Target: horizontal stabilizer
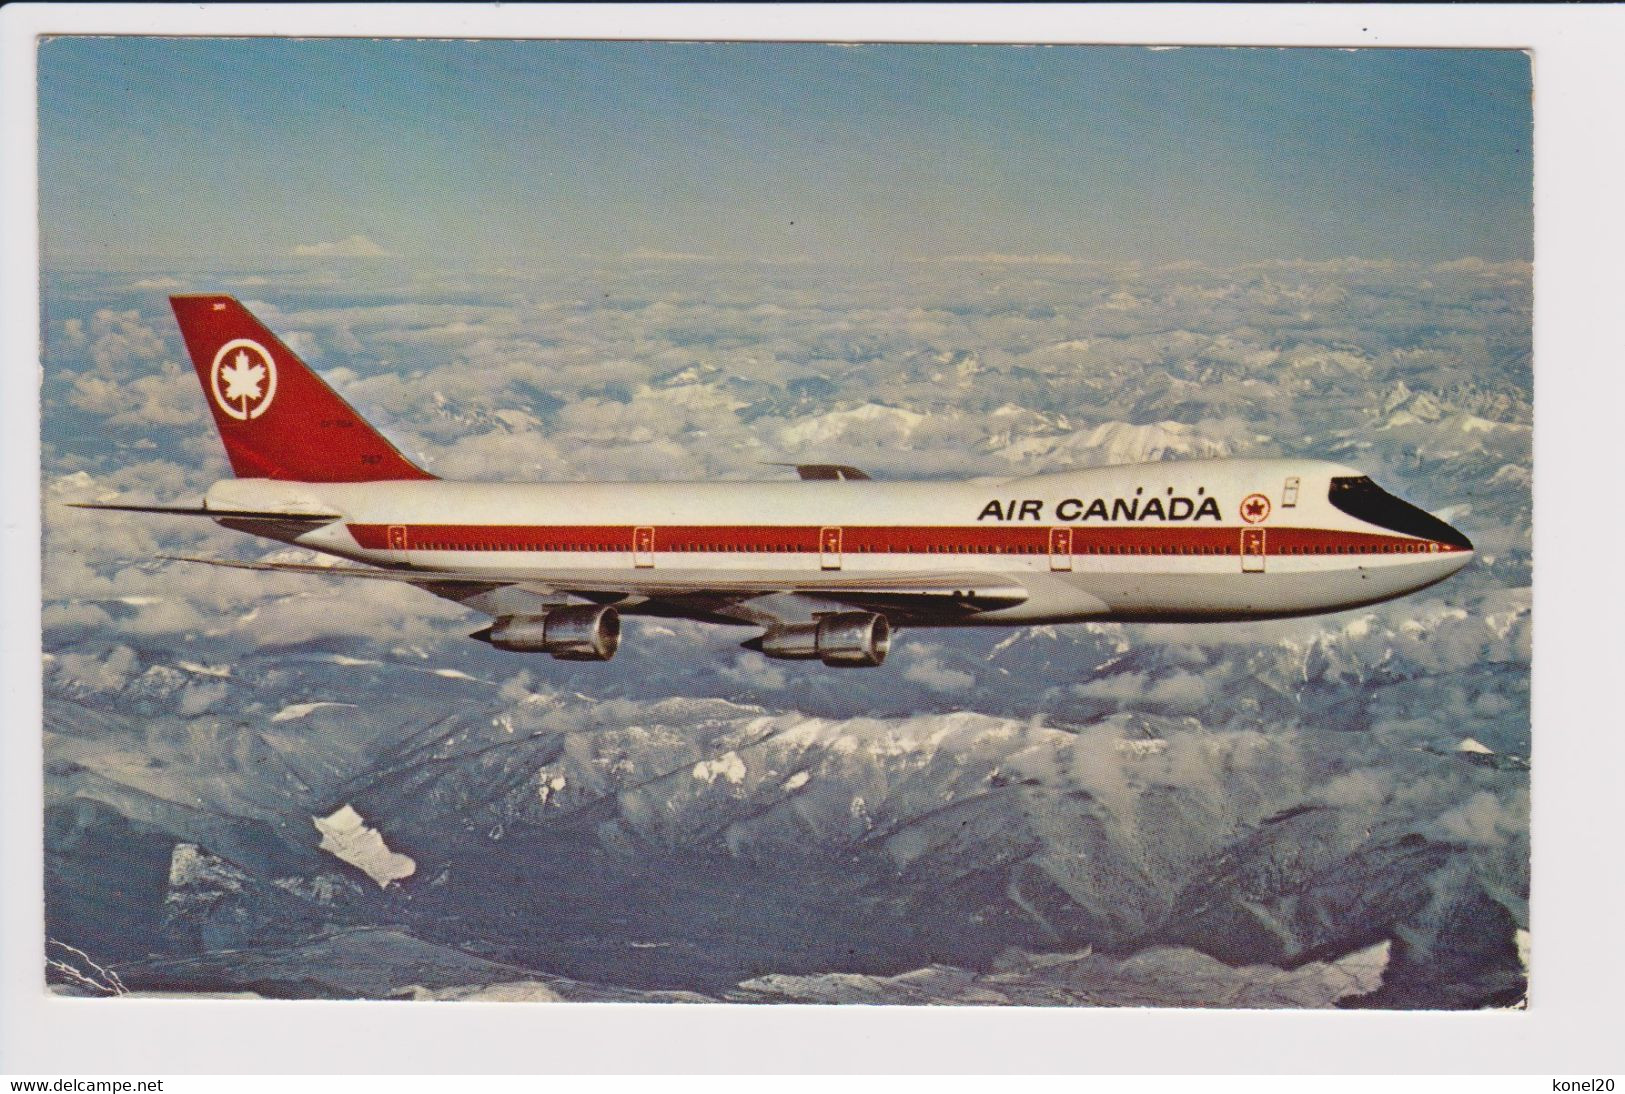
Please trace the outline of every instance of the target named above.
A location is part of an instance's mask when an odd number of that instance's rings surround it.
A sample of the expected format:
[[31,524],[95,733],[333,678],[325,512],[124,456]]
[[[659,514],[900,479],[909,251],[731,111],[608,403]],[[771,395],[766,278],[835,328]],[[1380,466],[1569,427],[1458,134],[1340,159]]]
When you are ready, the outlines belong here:
[[267,572],[283,572],[402,582],[412,584],[464,584],[488,587],[512,582],[463,574],[422,570],[400,570],[294,563],[253,562],[222,559],[161,555],[163,560],[188,562],[230,568]]
[[343,519],[340,514],[320,514],[293,512],[255,511],[217,509],[198,507],[150,506],[104,503],[66,503],[71,507],[92,509],[188,516],[203,516],[217,519],[279,521],[284,522],[308,522],[312,524],[324,524]]

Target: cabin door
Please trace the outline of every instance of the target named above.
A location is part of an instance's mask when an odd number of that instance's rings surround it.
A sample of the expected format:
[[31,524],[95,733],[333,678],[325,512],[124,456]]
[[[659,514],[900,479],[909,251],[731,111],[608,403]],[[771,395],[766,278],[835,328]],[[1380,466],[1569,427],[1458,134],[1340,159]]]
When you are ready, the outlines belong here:
[[822,527],[820,534],[820,546],[821,568],[825,570],[839,570],[842,566],[842,529],[838,527]]
[[634,529],[633,540],[633,556],[634,566],[638,568],[650,568],[654,566],[654,547],[655,531],[653,527],[638,527]]
[[1259,528],[1246,528],[1241,530],[1241,568],[1243,572],[1254,573],[1262,573],[1265,569],[1266,546],[1265,529]]
[[407,528],[403,525],[390,525],[387,529],[387,546],[394,556],[394,560],[403,562],[407,561]]
[[1073,569],[1072,546],[1072,529],[1068,527],[1050,528],[1049,540],[1050,556],[1050,564],[1052,571],[1069,571]]

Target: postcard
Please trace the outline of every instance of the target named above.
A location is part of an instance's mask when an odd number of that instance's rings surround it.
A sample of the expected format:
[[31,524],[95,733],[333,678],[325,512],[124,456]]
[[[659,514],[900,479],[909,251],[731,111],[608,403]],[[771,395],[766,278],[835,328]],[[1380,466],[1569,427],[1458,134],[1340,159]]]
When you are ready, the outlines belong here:
[[61,36],[39,43],[45,935],[40,990],[119,1005],[123,997],[1445,1010],[1521,1007],[1529,987],[1533,411],[1531,58],[1519,50]]

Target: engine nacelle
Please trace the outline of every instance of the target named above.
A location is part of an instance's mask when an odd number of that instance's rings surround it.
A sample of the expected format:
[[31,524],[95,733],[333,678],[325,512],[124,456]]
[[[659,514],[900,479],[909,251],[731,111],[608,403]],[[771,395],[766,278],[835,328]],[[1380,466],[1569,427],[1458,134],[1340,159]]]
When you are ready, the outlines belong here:
[[621,626],[618,612],[611,606],[580,605],[557,608],[540,615],[505,616],[498,619],[483,637],[495,648],[513,652],[545,652],[560,660],[591,661],[607,661],[615,654],[619,644]]
[[832,667],[872,667],[882,664],[889,650],[892,629],[884,616],[874,613],[853,611],[823,615],[814,623],[789,625],[773,630],[762,636],[759,648],[764,655],[779,659],[819,659]]

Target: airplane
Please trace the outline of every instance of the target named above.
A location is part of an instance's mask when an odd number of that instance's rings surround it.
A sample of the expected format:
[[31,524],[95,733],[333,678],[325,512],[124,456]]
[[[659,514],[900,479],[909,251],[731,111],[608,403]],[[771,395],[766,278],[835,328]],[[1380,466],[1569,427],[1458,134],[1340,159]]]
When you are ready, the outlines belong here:
[[1472,542],[1448,523],[1385,491],[1357,468],[1315,459],[1211,459],[1157,462],[961,482],[885,482],[846,465],[798,464],[799,481],[498,483],[441,480],[407,459],[233,297],[227,295],[178,295],[170,301],[236,477],[213,483],[198,507],[81,503],[86,508],[207,517],[221,526],[347,560],[351,565],[189,558],[181,560],[249,570],[403,582],[489,615],[491,623],[470,636],[503,651],[546,653],[566,661],[608,661],[620,645],[622,615],[682,618],[758,629],[742,646],[778,660],[816,660],[833,667],[878,667],[899,627],[1007,627],[1092,621],[1217,622],[1283,618],[1339,611],[1400,597],[1443,581],[1473,559]]

